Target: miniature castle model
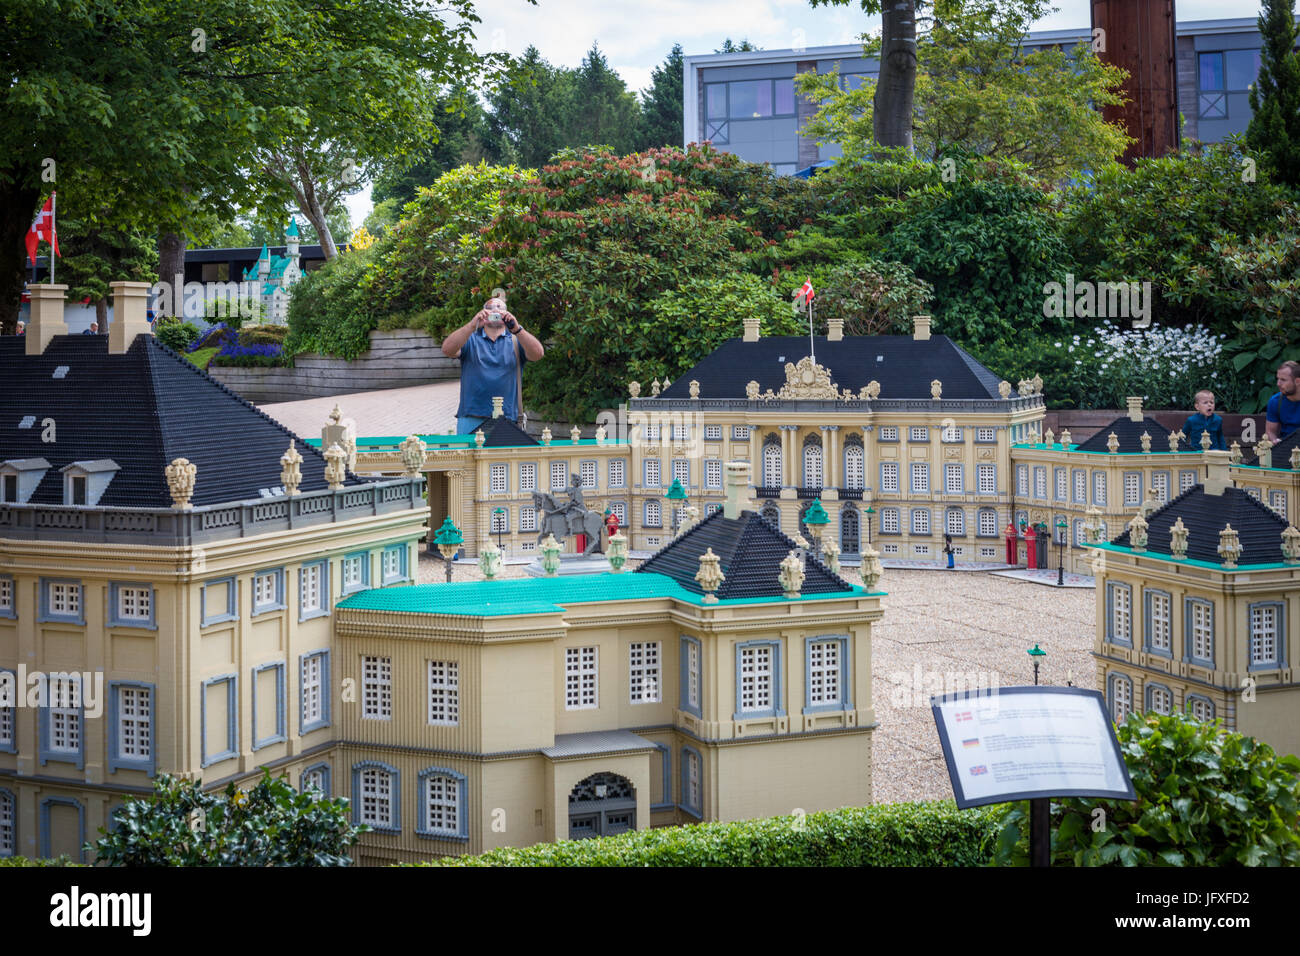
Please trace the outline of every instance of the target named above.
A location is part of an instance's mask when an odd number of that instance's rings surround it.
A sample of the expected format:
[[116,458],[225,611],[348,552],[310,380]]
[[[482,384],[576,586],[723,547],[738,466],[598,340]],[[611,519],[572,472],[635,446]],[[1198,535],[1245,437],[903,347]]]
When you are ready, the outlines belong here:
[[247,282],[257,282],[265,323],[283,325],[287,323],[287,311],[290,289],[302,276],[299,249],[299,231],[296,218],[292,218],[285,232],[286,248],[284,256],[272,255],[264,243],[256,265],[245,270],[242,278]]

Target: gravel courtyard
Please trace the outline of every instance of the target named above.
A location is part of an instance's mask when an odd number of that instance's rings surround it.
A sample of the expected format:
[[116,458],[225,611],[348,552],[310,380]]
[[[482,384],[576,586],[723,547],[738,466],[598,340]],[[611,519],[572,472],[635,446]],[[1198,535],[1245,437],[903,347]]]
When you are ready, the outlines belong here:
[[[1071,675],[1076,686],[1094,687],[1094,664],[1090,654],[1095,632],[1095,590],[1084,588],[1055,588],[977,572],[947,573],[943,571],[887,570],[883,579],[885,616],[873,629],[873,700],[878,726],[873,735],[873,797],[877,803],[949,798],[953,797],[928,701],[934,681],[961,682],[961,687],[1032,684],[1032,664],[1026,651],[1037,642],[1047,654],[1040,668],[1040,683],[1064,686]],[[443,561],[422,552],[417,577],[420,584],[445,580]],[[476,565],[454,566],[453,580],[480,580]],[[507,565],[502,577],[525,577],[524,565]],[[849,580],[861,583],[852,571]]]

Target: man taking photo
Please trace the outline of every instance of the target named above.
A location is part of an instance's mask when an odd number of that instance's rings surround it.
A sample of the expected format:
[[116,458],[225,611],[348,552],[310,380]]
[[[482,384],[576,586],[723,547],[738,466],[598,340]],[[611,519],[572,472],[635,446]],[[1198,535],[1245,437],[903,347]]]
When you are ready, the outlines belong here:
[[457,434],[470,434],[492,415],[492,397],[503,396],[503,415],[515,422],[522,416],[522,368],[527,361],[539,361],[544,356],[544,348],[538,339],[522,327],[507,309],[501,290],[494,290],[494,295],[468,323],[446,337],[441,345],[444,355],[461,360],[460,401],[457,413]]

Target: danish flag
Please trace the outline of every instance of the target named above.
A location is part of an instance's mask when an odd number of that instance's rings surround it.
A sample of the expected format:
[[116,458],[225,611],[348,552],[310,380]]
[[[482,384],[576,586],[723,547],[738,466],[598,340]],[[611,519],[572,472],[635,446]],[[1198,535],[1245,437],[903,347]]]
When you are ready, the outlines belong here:
[[797,297],[803,299],[806,303],[811,303],[815,294],[810,281],[806,281],[799,290]]
[[39,241],[43,240],[51,243],[53,255],[60,256],[55,225],[54,193],[44,204],[26,235],[26,250],[31,264],[35,264]]

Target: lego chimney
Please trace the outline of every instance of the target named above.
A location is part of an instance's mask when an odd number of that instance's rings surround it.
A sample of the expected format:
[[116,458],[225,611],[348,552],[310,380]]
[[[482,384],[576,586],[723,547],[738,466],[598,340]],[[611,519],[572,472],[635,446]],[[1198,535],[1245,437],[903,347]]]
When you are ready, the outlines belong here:
[[1223,495],[1227,488],[1234,487],[1229,477],[1230,452],[1221,450],[1209,450],[1204,452],[1206,464],[1206,475],[1203,481],[1203,486],[1205,494]]
[[129,281],[110,282],[114,311],[108,334],[110,354],[124,354],[139,334],[153,334],[147,318],[147,307],[150,283]]
[[931,316],[925,315],[919,315],[914,317],[914,340],[919,341],[928,341],[931,336]]
[[30,317],[25,333],[25,351],[27,355],[41,354],[55,335],[63,335],[68,333],[64,315],[65,294],[68,286],[61,284],[31,284],[29,288],[31,299]]
[[725,466],[726,496],[724,507],[724,517],[734,520],[739,518],[741,513],[749,504],[748,490],[750,478],[750,463],[746,461],[728,461]]
[[759,340],[760,336],[760,321],[758,317],[754,316],[747,316],[743,319],[744,327],[743,341],[748,342],[754,342]]
[[503,406],[504,398],[501,396],[494,396],[492,399],[492,418],[500,418],[503,414]]
[[827,340],[831,342],[843,341],[843,318],[832,318],[828,320],[828,331]]
[[1141,422],[1143,419],[1143,404],[1141,396],[1130,396],[1126,398],[1128,413],[1128,419],[1134,422]]

